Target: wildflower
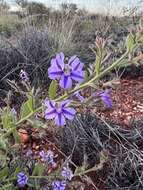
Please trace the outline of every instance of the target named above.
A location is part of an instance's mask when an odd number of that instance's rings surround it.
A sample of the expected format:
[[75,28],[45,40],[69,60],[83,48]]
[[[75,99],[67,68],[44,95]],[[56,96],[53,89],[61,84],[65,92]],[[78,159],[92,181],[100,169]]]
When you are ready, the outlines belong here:
[[42,150],[43,151],[40,151],[39,155],[40,155],[42,159],[41,158],[42,161],[47,163],[50,164],[54,165],[55,164],[54,159],[54,153],[51,151],[50,150],[46,152]]
[[24,187],[27,183],[28,181],[28,177],[22,172],[20,172],[19,174],[18,172],[17,179],[18,177],[17,182],[20,187]]
[[11,110],[11,114],[14,119],[18,118],[17,117],[17,112],[15,108],[12,108]]
[[66,184],[66,182],[64,181],[54,181],[52,184],[53,189],[51,190],[65,190]]
[[111,108],[112,106],[112,101],[109,94],[109,90],[107,90],[99,94],[102,100],[105,104],[107,107]]
[[74,93],[74,95],[78,98],[80,102],[84,102],[85,98],[78,92]]
[[67,64],[64,63],[64,59],[65,57],[63,53],[62,52],[58,54],[57,53],[56,58],[55,58],[51,60],[51,65],[48,71],[49,78],[54,80],[56,79],[60,80],[59,83],[60,87],[64,89],[70,89],[72,87],[73,81],[80,82],[80,83],[83,82],[84,78],[83,66],[83,62],[82,64],[77,56],[72,56],[69,60]]
[[73,174],[70,168],[68,167],[63,167],[63,171],[62,169],[61,175],[65,178],[65,180],[69,179],[67,180],[71,180],[73,176]]
[[48,119],[55,119],[55,124],[59,126],[64,126],[66,122],[65,120],[67,119],[72,120],[73,120],[74,117],[76,112],[74,108],[71,108],[69,107],[70,101],[68,100],[57,103],[50,101],[46,99],[45,102],[46,107],[47,105],[47,109],[45,111],[45,118]]
[[26,157],[28,157],[32,156],[33,153],[31,149],[28,149],[26,153]]
[[28,74],[23,70],[21,70],[20,73],[20,77],[23,81],[28,82],[29,80]]

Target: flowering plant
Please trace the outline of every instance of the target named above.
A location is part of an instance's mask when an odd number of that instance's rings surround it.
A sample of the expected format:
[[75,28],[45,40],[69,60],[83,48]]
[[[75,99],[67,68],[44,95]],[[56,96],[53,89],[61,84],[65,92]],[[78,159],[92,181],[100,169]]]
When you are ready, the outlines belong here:
[[[100,100],[109,108],[113,107],[113,103],[110,97],[110,90],[103,87],[102,77],[114,69],[121,66],[131,63],[136,63],[136,59],[134,58],[131,59],[131,54],[134,52],[135,48],[139,46],[142,41],[141,34],[133,35],[132,33],[128,35],[126,42],[126,50],[124,54],[118,59],[106,67],[104,61],[108,55],[105,46],[106,44],[104,39],[98,38],[96,39],[95,46],[93,49],[96,55],[96,60],[93,66],[93,71],[91,75],[87,75],[84,63],[83,64],[77,56],[73,56],[67,60],[63,52],[57,53],[55,57],[52,58],[50,67],[48,69],[48,77],[52,80],[49,88],[49,92],[48,97],[44,100],[39,101],[36,97],[36,93],[35,89],[31,87],[29,77],[25,71],[21,69],[20,76],[23,84],[26,89],[26,93],[23,93],[27,99],[22,105],[20,111],[18,112],[7,103],[7,107],[3,108],[0,113],[2,124],[2,131],[0,135],[0,148],[7,156],[7,147],[9,143],[8,139],[13,136],[15,140],[15,143],[19,142],[19,138],[18,129],[24,122],[29,121],[34,125],[36,120],[35,115],[40,112],[46,120],[54,121],[54,125],[59,126],[66,126],[67,119],[68,120],[72,121],[77,113],[78,113],[77,106],[82,105],[87,106],[91,103]],[[84,175],[89,172],[97,169],[99,167],[94,167],[90,169],[83,168],[82,172],[77,167],[74,173],[68,166],[61,168],[61,171],[58,171],[58,178],[55,174],[55,180],[50,184],[53,190],[59,189],[64,190],[68,181],[69,181],[76,176]],[[41,178],[44,179],[48,179],[49,176],[44,176],[44,171],[41,166],[37,165],[38,169],[43,172],[39,176],[35,175],[29,173],[28,175],[22,171],[15,172],[15,176],[10,179],[5,181],[5,178],[8,178],[8,171],[6,170],[6,174],[2,174],[4,166],[0,172],[0,181],[7,184],[12,185],[11,181],[17,180],[16,186],[23,187],[27,185],[31,185],[28,179],[37,179]],[[41,151],[39,156],[41,157],[42,161],[46,163],[51,166],[55,165],[54,154],[50,151],[47,152]],[[88,96],[84,96],[84,89],[87,89],[90,88],[92,93]],[[20,89],[14,84],[16,83],[11,83],[15,90]],[[45,121],[37,126],[43,128]]]

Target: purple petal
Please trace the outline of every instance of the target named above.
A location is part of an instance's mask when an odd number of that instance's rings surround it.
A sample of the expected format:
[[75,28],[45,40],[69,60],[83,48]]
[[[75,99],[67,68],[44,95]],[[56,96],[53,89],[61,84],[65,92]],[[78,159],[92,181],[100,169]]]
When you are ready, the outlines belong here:
[[102,100],[105,104],[106,106],[110,108],[111,106],[112,108],[112,100],[111,100],[109,92],[111,91],[110,88],[109,90],[105,90],[105,91],[99,94],[100,95]]
[[62,75],[63,71],[57,67],[55,66],[51,66],[48,70],[48,74],[49,78],[53,80],[57,79]]
[[59,126],[64,126],[65,124],[65,118],[63,114],[61,113],[57,114],[56,115],[55,120],[55,124]]
[[72,86],[72,80],[70,76],[68,76],[62,75],[60,82],[60,87],[64,88],[65,89],[70,89]]
[[83,71],[79,72],[75,71],[72,71],[71,74],[71,78],[76,81],[81,82],[85,81],[84,80],[84,72]]
[[39,155],[42,157],[44,157],[45,153],[43,150],[39,152]]
[[75,55],[73,56],[69,59],[68,64],[73,64],[71,63],[75,61],[76,58],[77,60],[77,56]]
[[44,105],[49,108],[52,109],[56,108],[55,107],[55,102],[50,101],[47,97],[44,101]]
[[17,177],[20,178],[26,175],[22,172],[21,172],[19,173],[18,173]]
[[101,97],[103,102],[104,102],[107,107],[111,108],[112,106],[112,99],[111,101],[110,97]]
[[61,59],[63,62],[65,57],[63,52],[59,52],[61,53],[57,54],[57,57]]
[[52,190],[65,190],[66,186],[66,181],[54,181],[52,184]]
[[63,111],[65,117],[70,120],[74,120],[73,119],[76,113],[75,109],[71,108],[64,108]]
[[54,118],[56,114],[56,110],[54,109],[49,108],[45,110],[45,119],[53,119]]
[[83,96],[81,96],[79,92],[76,92],[75,95],[82,103],[85,99]]
[[67,99],[68,100],[65,100],[60,103],[62,108],[69,106],[69,105],[71,102],[71,101]]
[[63,169],[61,173],[61,174],[65,179],[65,180],[69,179],[67,180],[71,180],[73,176],[73,173],[69,167],[63,167]]
[[74,71],[75,70],[82,70],[83,68],[83,63],[81,63],[78,57],[74,56],[73,56],[69,59],[68,64],[70,64]]
[[63,71],[51,71],[47,72],[49,73],[49,78],[53,79],[53,80],[59,77],[63,74]]
[[61,70],[65,69],[64,68],[64,54],[62,52],[56,55],[56,64],[57,68],[59,68]]

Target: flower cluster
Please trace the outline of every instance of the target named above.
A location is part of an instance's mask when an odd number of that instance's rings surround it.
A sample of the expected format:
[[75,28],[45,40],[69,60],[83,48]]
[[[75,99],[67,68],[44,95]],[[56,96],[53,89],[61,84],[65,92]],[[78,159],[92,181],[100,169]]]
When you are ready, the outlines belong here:
[[79,93],[81,92],[75,92],[74,94],[80,102],[84,102],[85,98]]
[[39,154],[40,156],[42,161],[48,164],[55,165],[54,158],[54,153],[51,151],[50,150],[46,152],[42,150],[42,152],[41,150]]
[[61,172],[61,176],[64,177],[64,180],[60,181],[58,180],[53,182],[52,184],[53,190],[65,190],[67,181],[68,179],[70,181],[72,179],[73,175],[73,173],[68,166],[68,164],[65,168],[64,166]]
[[[73,56],[69,59],[67,63],[65,63],[65,57],[63,53],[61,52],[56,55],[56,57],[51,60],[51,65],[48,70],[48,74],[50,79],[59,81],[59,86],[63,89],[67,90],[72,88],[73,84],[77,83],[76,87],[78,87],[80,83],[84,81],[84,77],[83,64],[79,59],[77,56]],[[66,123],[66,119],[72,120],[74,117],[76,113],[75,109],[74,109],[70,107],[70,100],[60,101],[62,102],[56,102],[45,99],[45,106],[47,107],[45,111],[45,119],[53,119],[55,120],[55,124],[59,126],[64,126]],[[104,91],[95,95],[96,97],[100,97],[105,105],[110,108],[112,107],[112,101],[110,97],[108,89]],[[85,97],[81,96],[80,91],[75,91],[71,97],[76,96],[81,103],[85,101]]]
[[54,181],[52,184],[52,190],[65,190],[66,185],[66,181],[62,181],[56,180],[58,181]]
[[51,60],[51,65],[49,69],[48,70],[48,74],[50,79],[55,80],[55,79],[59,80],[59,84],[61,88],[66,89],[71,89],[72,85],[73,85],[73,81],[78,82],[80,83],[84,81],[83,62],[82,64],[77,56],[73,56],[69,59],[68,63],[65,63],[64,61],[65,57],[63,53],[62,52],[58,54],[57,53],[56,57]]
[[67,166],[68,167],[63,167],[63,169],[61,173],[61,174],[64,178],[65,180],[69,180],[70,181],[72,179],[73,175],[73,173],[69,167]]
[[19,186],[19,187],[23,187],[27,184],[28,180],[28,177],[23,173],[25,172],[20,172],[19,174],[18,172],[17,179],[18,177],[17,182]]
[[61,126],[65,125],[66,122],[64,121],[67,119],[72,120],[74,117],[76,113],[75,109],[70,107],[69,108],[70,102],[70,100],[63,101],[58,103],[56,103],[52,101],[50,101],[46,99],[45,101],[45,105],[47,108],[45,111],[45,118],[48,119],[53,119],[55,120],[55,124],[59,126]]
[[15,119],[16,119],[18,114],[15,108],[13,107],[11,110],[11,114],[14,120]]
[[23,70],[20,71],[20,76],[21,80],[25,81],[26,82],[30,81],[29,80],[28,74]]

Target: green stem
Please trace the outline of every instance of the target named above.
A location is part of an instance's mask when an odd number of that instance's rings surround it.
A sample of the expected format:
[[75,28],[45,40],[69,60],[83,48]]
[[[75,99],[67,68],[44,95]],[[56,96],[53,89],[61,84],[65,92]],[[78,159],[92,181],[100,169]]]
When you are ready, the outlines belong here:
[[[56,177],[60,178],[60,177],[60,175],[53,175],[55,174],[51,175],[51,174],[48,176],[29,176],[30,179],[45,179],[56,178]],[[62,177],[61,177],[62,180],[64,178]]]
[[[43,176],[30,176],[27,178],[32,179],[48,179],[57,177],[61,177],[59,175],[53,174],[49,174],[51,175]],[[6,181],[4,182],[8,182],[13,181],[17,179],[17,177],[13,177],[9,179],[4,180]],[[63,177],[60,178],[63,179]]]

